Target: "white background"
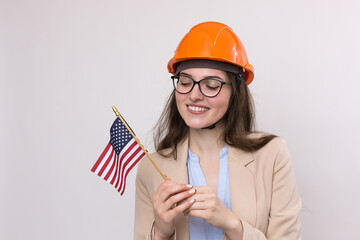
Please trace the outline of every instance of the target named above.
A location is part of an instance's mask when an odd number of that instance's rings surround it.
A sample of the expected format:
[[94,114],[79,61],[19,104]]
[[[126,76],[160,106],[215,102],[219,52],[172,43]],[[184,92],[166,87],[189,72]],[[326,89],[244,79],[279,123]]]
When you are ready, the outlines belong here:
[[303,200],[301,215],[303,239],[359,239],[360,207],[359,176],[360,164],[360,106],[360,73],[360,1],[287,1],[283,0],[263,1],[147,1],[41,0],[23,1],[2,0],[0,4],[0,121],[0,239],[133,239],[135,171],[129,174],[125,195],[121,198],[115,189],[90,171],[109,139],[109,128],[115,118],[110,106],[116,105],[148,149],[153,149],[151,131],[163,108],[164,103],[172,88],[166,66],[180,40],[192,26],[203,21],[219,21],[227,24],[239,35],[255,68],[255,80],[250,86],[257,108],[257,129],[280,135],[287,140],[291,153],[300,193]]

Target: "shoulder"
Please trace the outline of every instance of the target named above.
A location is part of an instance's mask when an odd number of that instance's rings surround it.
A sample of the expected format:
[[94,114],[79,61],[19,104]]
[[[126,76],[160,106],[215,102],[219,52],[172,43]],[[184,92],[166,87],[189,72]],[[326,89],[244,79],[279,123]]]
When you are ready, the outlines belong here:
[[149,177],[157,176],[156,177],[160,176],[153,164],[152,161],[162,170],[167,170],[167,171],[172,168],[174,168],[177,163],[177,159],[176,161],[172,156],[168,157],[162,156],[166,155],[171,152],[171,149],[164,149],[162,153],[163,153],[163,155],[159,153],[158,152],[154,152],[150,154],[149,153],[150,159],[149,157],[145,155],[138,165],[137,169],[137,175],[142,178],[146,180],[150,178]]
[[[253,152],[256,154],[257,153],[267,152],[268,153],[269,151],[272,152],[279,150],[282,148],[287,148],[287,145],[285,140],[280,137],[276,136],[271,140],[264,146],[258,150]],[[250,139],[255,140],[268,136],[274,136],[271,134],[259,132],[254,132],[249,134],[248,133],[247,138]]]
[[[138,165],[138,172],[142,173],[143,174],[150,173],[155,169],[151,161],[148,156],[145,155]],[[157,152],[154,152],[149,154],[150,158],[156,162],[156,164],[161,165],[163,165],[163,162],[173,160],[173,158],[167,158],[163,156]]]
[[[161,168],[169,170],[175,169],[179,166],[185,164],[186,164],[188,149],[188,142],[187,138],[183,140],[176,146],[176,160],[174,156],[170,154],[172,150],[174,149],[170,148],[165,149],[160,152],[155,152],[150,154],[150,158]],[[150,159],[146,156],[141,160],[141,161],[138,167],[138,171],[149,172],[153,171],[155,169]],[[170,157],[165,157],[165,156],[169,156]]]
[[277,180],[278,179],[287,179],[287,176],[291,176],[293,174],[292,165],[290,154],[287,146],[287,142],[283,139],[279,137],[276,137],[259,150],[249,153],[251,156],[251,160],[247,161],[246,168],[251,171],[255,178],[258,182],[262,182],[270,189],[273,183],[274,176],[278,176]]
[[[279,137],[275,137],[270,141],[263,147],[260,149],[252,153],[255,155],[268,154],[278,154],[280,151],[288,148],[287,145],[286,140],[283,140],[285,139]],[[250,137],[256,137],[258,138],[265,135],[263,134],[257,134]]]
[[[273,139],[263,147],[262,148],[258,150],[253,152],[252,154],[256,164],[261,164],[274,166],[279,164],[283,164],[285,162],[290,162],[290,154],[288,149],[287,142],[283,139],[279,137],[276,137]],[[255,133],[255,134],[251,137],[259,137],[264,135]]]

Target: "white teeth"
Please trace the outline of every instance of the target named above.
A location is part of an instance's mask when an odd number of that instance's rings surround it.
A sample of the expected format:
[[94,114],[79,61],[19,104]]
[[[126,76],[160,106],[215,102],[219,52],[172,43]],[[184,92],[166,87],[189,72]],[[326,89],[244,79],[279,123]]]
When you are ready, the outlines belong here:
[[206,108],[194,106],[188,106],[189,109],[193,111],[200,112],[206,111],[210,108]]

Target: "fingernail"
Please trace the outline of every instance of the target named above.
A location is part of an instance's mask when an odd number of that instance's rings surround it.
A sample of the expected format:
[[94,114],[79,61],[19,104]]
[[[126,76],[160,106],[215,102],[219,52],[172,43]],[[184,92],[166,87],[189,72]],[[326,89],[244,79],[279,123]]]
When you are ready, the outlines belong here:
[[193,199],[192,199],[188,202],[191,203],[193,203],[197,200]]
[[189,193],[192,194],[196,192],[196,190],[194,188],[190,190]]
[[187,184],[185,185],[189,188],[192,188],[193,186],[189,184]]

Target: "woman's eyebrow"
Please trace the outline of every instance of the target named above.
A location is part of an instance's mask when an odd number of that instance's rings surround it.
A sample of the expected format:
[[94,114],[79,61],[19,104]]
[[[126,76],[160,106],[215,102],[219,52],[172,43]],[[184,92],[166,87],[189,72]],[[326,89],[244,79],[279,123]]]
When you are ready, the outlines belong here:
[[[207,76],[201,79],[201,80],[206,79],[215,79],[213,78],[222,80],[224,79],[216,75],[209,75],[211,76]],[[192,75],[185,73],[182,72],[178,74],[180,75],[192,78],[193,79]]]
[[215,76],[207,76],[202,79],[218,79],[222,80],[224,79],[218,76],[214,75]]
[[182,72],[180,72],[179,75],[181,75],[192,78],[192,75]]

